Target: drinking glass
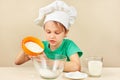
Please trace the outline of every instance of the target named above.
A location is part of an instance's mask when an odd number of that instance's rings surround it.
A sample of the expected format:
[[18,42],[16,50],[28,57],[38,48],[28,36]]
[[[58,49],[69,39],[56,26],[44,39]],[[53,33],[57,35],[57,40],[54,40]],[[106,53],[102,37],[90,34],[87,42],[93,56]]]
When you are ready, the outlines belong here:
[[102,73],[103,63],[103,58],[101,57],[88,57],[87,60],[88,64],[87,62],[88,66],[88,72],[90,76],[99,77],[100,77]]

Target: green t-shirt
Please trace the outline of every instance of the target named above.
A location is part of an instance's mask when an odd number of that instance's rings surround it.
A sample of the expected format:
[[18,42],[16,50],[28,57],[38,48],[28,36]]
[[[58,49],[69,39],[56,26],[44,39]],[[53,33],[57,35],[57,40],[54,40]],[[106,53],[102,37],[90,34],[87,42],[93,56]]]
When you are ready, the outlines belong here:
[[54,57],[53,56],[52,54],[61,54],[66,56],[67,57],[67,61],[70,61],[70,56],[76,53],[78,53],[79,57],[81,57],[83,53],[82,52],[78,46],[71,40],[67,39],[63,39],[63,41],[61,45],[55,50],[53,51],[49,48],[49,44],[48,41],[43,41],[44,46],[44,48],[45,46],[44,51],[48,58]]

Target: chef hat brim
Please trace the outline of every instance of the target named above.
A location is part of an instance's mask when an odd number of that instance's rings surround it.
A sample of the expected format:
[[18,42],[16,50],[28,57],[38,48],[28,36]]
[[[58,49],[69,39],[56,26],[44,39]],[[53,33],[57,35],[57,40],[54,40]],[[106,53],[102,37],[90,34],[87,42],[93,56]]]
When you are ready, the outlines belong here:
[[49,21],[56,21],[62,24],[62,26],[63,24],[65,28],[68,29],[69,25],[69,15],[66,13],[62,11],[56,11],[50,14],[45,17],[44,24]]

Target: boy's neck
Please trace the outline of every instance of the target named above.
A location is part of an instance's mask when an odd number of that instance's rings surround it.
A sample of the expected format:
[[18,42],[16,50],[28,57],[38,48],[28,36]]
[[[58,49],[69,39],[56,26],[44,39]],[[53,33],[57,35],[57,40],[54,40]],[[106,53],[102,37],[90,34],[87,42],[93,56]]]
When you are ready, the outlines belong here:
[[49,48],[53,51],[57,49],[62,43],[62,41],[59,45],[51,46],[49,44]]

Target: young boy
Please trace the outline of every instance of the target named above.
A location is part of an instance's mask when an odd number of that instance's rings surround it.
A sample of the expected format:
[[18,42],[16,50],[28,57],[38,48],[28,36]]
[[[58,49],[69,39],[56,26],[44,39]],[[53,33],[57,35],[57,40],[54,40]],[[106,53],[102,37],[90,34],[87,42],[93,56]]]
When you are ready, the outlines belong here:
[[[80,58],[78,57],[82,56],[82,52],[79,48],[72,40],[66,39],[65,38],[67,35],[69,31],[69,28],[71,24],[74,20],[76,16],[76,12],[74,8],[72,7],[67,6],[63,1],[56,0],[56,1],[49,5],[45,7],[40,9],[39,17],[35,20],[36,23],[43,26],[45,32],[46,40],[47,41],[43,41],[44,47],[45,45],[44,52],[42,55],[46,55],[48,58],[49,56],[47,55],[51,54],[61,54],[66,56],[67,58],[67,62],[65,64],[64,71],[68,72],[77,71],[81,71],[81,69]],[[15,63],[15,64],[20,65],[18,64],[22,64],[27,61],[30,60],[30,57],[23,52],[25,51],[21,51],[16,58]]]

